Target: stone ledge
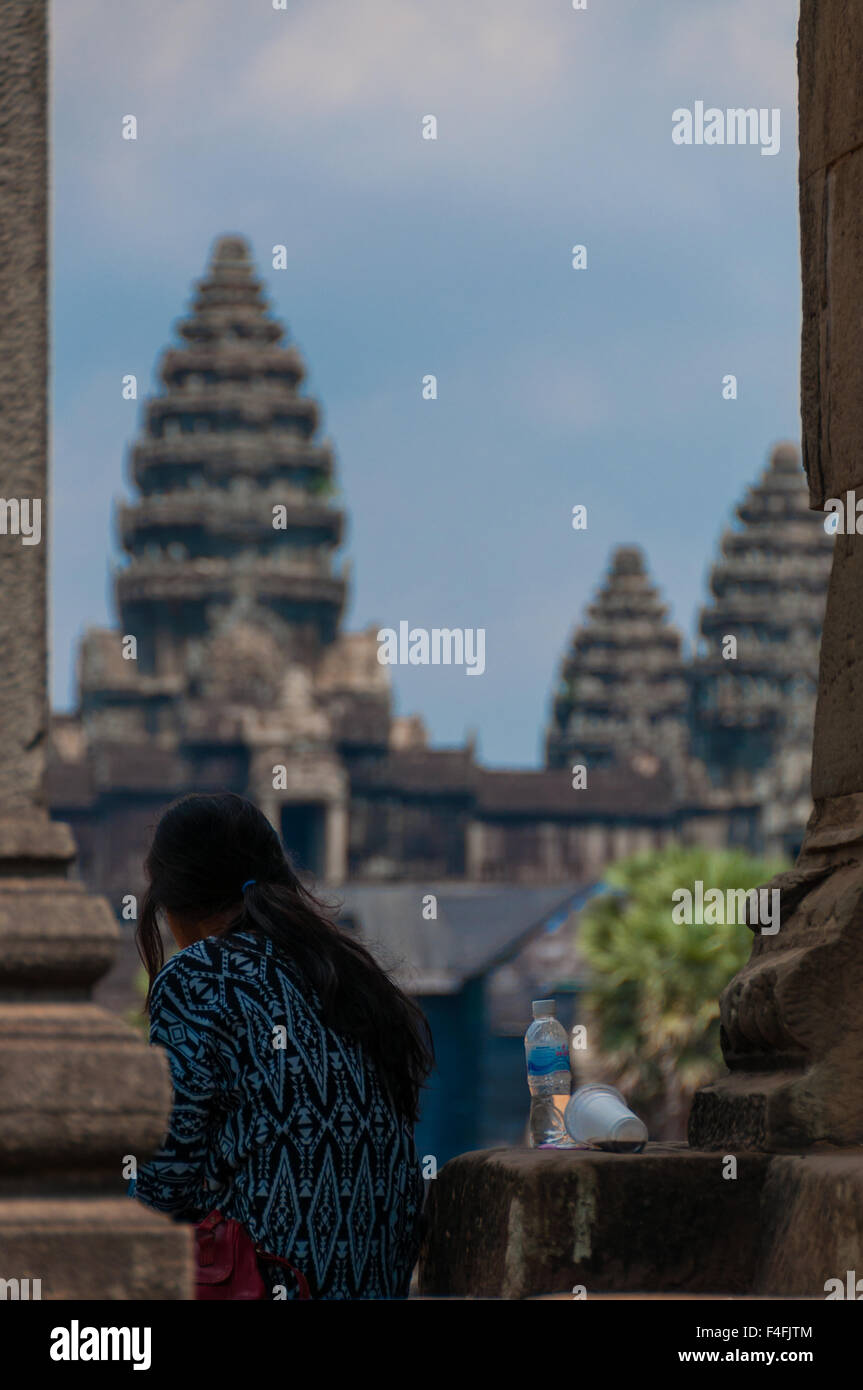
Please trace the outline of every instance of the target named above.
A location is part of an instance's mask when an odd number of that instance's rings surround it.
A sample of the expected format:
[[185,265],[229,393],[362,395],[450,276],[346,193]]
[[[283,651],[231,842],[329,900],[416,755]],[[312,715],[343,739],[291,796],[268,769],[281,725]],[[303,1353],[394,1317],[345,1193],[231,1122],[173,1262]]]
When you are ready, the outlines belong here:
[[863,1279],[863,1148],[848,1148],[790,1156],[775,1156],[771,1161],[761,1200],[761,1254],[754,1287],[757,1292],[780,1290],[782,1294],[825,1297],[824,1286],[827,1279],[843,1278],[850,1269]]
[[4,861],[3,874],[9,874],[8,862],[19,863],[25,868],[32,861],[39,866],[50,865],[64,874],[76,855],[75,841],[70,826],[49,819],[46,813],[33,812],[12,818],[6,816],[0,817],[0,861]]
[[42,1279],[41,1298],[47,1300],[191,1300],[195,1298],[193,1231],[127,1197],[55,1200],[0,1197],[0,1246],[3,1264],[0,1277]]
[[631,1293],[730,1296],[760,1295],[824,1297],[824,1281],[863,1267],[863,1149],[780,1157],[751,1151],[735,1154],[737,1177],[725,1178],[726,1154],[689,1150],[685,1144],[650,1144],[642,1155],[573,1150],[496,1149],[460,1155],[444,1166],[429,1193],[427,1230],[420,1258],[420,1296],[518,1299],[571,1292],[574,1285],[584,1285],[587,1295]]

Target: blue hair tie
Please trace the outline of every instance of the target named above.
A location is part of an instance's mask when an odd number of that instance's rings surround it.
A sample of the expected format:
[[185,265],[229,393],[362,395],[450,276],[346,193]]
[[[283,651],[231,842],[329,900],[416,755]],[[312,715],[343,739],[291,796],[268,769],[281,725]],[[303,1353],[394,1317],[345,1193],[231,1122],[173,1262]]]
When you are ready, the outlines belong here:
[[257,880],[253,879],[248,879],[242,886],[241,892],[245,892],[246,888],[252,885],[256,884]]

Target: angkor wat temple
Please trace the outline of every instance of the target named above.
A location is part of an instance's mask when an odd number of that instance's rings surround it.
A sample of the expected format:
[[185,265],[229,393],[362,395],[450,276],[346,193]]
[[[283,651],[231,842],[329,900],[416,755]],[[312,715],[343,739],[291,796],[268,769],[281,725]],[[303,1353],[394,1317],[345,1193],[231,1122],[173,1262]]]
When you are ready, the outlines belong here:
[[[337,504],[332,448],[319,436],[319,406],[302,392],[304,362],[269,313],[244,240],[220,238],[175,345],[161,359],[162,392],[148,401],[130,463],[137,500],[119,510],[117,525],[126,559],[115,573],[117,627],[86,632],[79,654],[79,709],[55,717],[48,787],[53,815],[74,827],[84,880],[116,905],[141,888],[141,861],[158,809],[182,791],[231,788],[255,798],[280,830],[300,865],[331,884],[435,881],[540,885],[591,882],[614,857],[679,840],[795,854],[809,811],[808,773],[820,634],[833,541],[810,510],[797,449],[781,444],[737,511],[738,524],[723,536],[694,656],[689,660],[635,546],[620,548],[562,663],[553,694],[545,769],[518,771],[479,766],[472,747],[429,748],[420,718],[395,716],[387,667],[380,664],[375,630],[343,631],[347,578],[337,559],[345,516]],[[574,786],[574,766],[586,767],[586,786]]]

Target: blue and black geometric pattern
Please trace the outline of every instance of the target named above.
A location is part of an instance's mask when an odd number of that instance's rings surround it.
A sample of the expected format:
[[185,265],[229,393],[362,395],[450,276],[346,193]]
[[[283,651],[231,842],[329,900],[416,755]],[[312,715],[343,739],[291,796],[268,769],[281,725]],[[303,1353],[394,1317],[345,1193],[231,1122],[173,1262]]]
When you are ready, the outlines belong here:
[[[394,1111],[373,1062],[357,1043],[324,1025],[318,995],[269,940],[247,932],[205,939],[175,954],[157,975],[152,996],[150,1042],[167,1050],[173,1080],[174,1102],[168,1136],[155,1158],[140,1167],[133,1194],[155,1209],[195,1221],[217,1208],[240,1223],[266,1250],[286,1258],[306,1275],[314,1299],[386,1299],[406,1297],[418,1246],[424,1187],[410,1124]],[[289,1274],[272,1265],[271,1283],[284,1283],[288,1301],[298,1296]]]

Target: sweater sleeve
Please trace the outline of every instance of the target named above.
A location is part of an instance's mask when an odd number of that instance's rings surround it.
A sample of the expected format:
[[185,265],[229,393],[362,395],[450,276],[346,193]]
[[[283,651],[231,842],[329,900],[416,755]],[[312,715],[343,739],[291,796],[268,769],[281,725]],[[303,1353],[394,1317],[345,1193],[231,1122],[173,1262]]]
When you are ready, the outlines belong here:
[[230,1190],[230,1183],[217,1173],[215,1120],[220,1108],[220,1080],[224,1075],[216,1033],[200,1003],[210,983],[205,964],[184,951],[171,958],[156,979],[151,1003],[150,1045],[163,1047],[168,1057],[173,1087],[173,1100],[168,1132],[156,1155],[139,1167],[128,1193],[149,1206],[180,1218],[199,1220],[219,1205]]

